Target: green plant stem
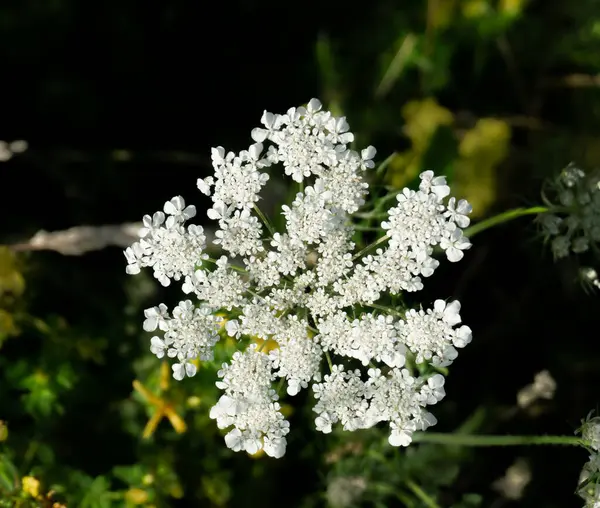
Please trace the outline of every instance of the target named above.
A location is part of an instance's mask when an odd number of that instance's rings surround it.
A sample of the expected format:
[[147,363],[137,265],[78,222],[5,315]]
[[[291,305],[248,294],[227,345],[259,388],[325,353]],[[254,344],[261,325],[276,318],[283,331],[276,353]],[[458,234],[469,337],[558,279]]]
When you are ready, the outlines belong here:
[[254,204],[254,210],[261,220],[264,223],[272,237],[274,236],[275,232],[275,230],[268,219],[256,204]]
[[353,257],[352,261],[354,261],[358,259],[364,255],[366,253],[382,243],[388,240],[390,238],[386,235],[385,235],[367,246],[359,252]]
[[481,232],[493,227],[526,215],[536,215],[546,213],[550,211],[549,207],[541,206],[537,206],[529,208],[519,208],[507,211],[484,220],[464,230],[464,236],[471,237]]
[[355,232],[356,231],[379,231],[382,229],[379,227],[373,227],[358,225],[354,225]]
[[393,314],[403,318],[405,317],[405,313],[396,310],[389,307],[372,303],[373,304],[364,305],[384,312]]
[[584,446],[586,443],[581,438],[574,436],[542,435],[523,436],[511,435],[475,435],[443,433],[421,432],[415,432],[413,435],[413,442],[430,443],[463,446],[483,447],[490,446],[517,446],[540,445],[553,445]]
[[278,395],[279,394],[280,394],[286,378],[284,377],[282,377],[279,382],[276,390]]
[[328,351],[324,351],[325,355],[329,368],[332,373],[333,370],[333,366],[331,358]]
[[388,217],[390,215],[386,212],[366,212],[364,213],[356,213],[355,212],[354,217],[361,219],[383,219]]
[[390,192],[381,198],[378,203],[379,209],[381,209],[383,204],[385,204],[389,201],[394,201],[392,200],[397,199],[397,196],[403,192],[403,189],[395,189]]
[[[247,270],[239,266],[231,264],[229,264],[229,268],[235,271],[246,274],[248,273]],[[213,258],[209,257],[204,260],[209,262],[217,265],[217,260]]]
[[407,487],[429,508],[440,508],[436,501],[429,496],[421,487],[411,480],[410,479],[406,481]]
[[319,333],[319,330],[309,325],[307,325],[307,328],[313,332],[317,334]]
[[376,176],[381,177],[384,173],[388,166],[397,154],[397,152],[394,152],[388,156],[377,168],[376,171]]

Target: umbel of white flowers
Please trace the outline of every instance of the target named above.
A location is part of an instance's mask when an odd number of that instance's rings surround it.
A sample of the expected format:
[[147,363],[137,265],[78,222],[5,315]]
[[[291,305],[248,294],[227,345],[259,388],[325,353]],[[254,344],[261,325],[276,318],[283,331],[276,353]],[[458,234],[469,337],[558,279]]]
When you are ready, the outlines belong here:
[[[586,252],[600,241],[600,173],[596,172],[587,174],[571,162],[551,185],[552,196],[543,196],[553,213],[547,213],[540,215],[539,220],[544,234],[547,240],[551,240],[551,247],[555,258],[565,258],[572,252],[578,254]],[[582,274],[584,279],[593,284],[597,279],[597,275],[593,270]],[[556,204],[549,202],[550,197],[558,200]]]
[[[449,366],[457,356],[457,350],[471,342],[471,329],[461,324],[459,301],[436,300],[429,310],[388,309],[377,303],[382,296],[417,291],[440,264],[433,256],[434,247],[442,249],[451,263],[459,261],[471,244],[462,231],[469,223],[470,204],[450,198],[445,179],[425,170],[418,190],[403,189],[381,226],[384,234],[369,252],[354,254],[352,214],[364,206],[368,188],[363,174],[373,167],[374,147],[357,152],[348,147],[354,138],[345,119],[333,117],[315,98],[304,107],[292,108],[282,115],[263,112],[262,127],[252,130],[253,145],[236,155],[220,147],[211,149],[214,175],[197,181],[199,190],[213,199],[207,216],[218,224],[214,242],[224,251],[219,260],[208,259],[203,227],[185,224],[197,211],[177,196],[165,204],[164,211],[145,216],[140,240],[125,251],[128,273],[137,274],[142,267],[152,267],[155,277],[165,286],[181,280],[183,292],[194,297],[180,302],[170,314],[164,304],[145,310],[144,330],[156,333],[149,348],[159,358],[174,358],[173,375],[178,381],[197,372],[192,359],[211,360],[223,326],[230,337],[274,340],[278,347],[266,353],[254,343],[234,354],[230,363],[222,364],[217,385],[224,393],[209,413],[220,429],[229,429],[224,439],[229,448],[254,453],[262,449],[272,457],[284,456],[289,425],[281,412],[274,381],[285,382],[290,397],[312,384],[316,429],[328,434],[336,423],[350,431],[389,421],[391,445],[409,445],[414,430],[423,430],[437,422],[425,408],[444,398],[444,377],[431,368],[428,375],[415,376],[409,365]],[[267,169],[281,172],[302,185],[293,202],[281,208],[286,230],[276,232],[257,206],[269,176]]]
[[584,466],[580,474],[577,491],[578,495],[585,501],[585,508],[600,508],[600,417],[593,417],[591,412],[582,423],[581,428],[577,431],[588,444],[590,455],[588,462]]

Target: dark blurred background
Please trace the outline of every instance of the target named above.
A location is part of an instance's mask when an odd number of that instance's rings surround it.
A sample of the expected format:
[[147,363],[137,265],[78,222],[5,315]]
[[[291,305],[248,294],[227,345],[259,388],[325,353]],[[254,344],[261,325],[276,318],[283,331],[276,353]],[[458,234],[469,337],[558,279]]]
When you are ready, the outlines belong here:
[[[178,288],[162,289],[147,275],[127,278],[122,250],[117,245],[69,255],[47,243],[45,251],[31,239],[40,231],[57,232],[80,226],[117,226],[137,221],[179,193],[201,210],[206,203],[194,183],[211,172],[210,147],[221,145],[236,152],[246,147],[264,109],[280,113],[318,96],[335,114],[346,115],[360,147],[374,144],[381,162],[394,152],[381,183],[396,188],[412,183],[419,172],[430,168],[448,177],[455,196],[468,198],[478,221],[509,208],[539,204],[542,183],[573,161],[588,171],[600,165],[600,1],[455,0],[347,2],[275,2],[271,0],[203,3],[175,0],[165,3],[5,0],[0,3],[0,141],[0,244],[0,355],[0,494],[7,506],[51,506],[54,501],[77,507],[144,506],[405,506],[559,507],[582,506],[573,493],[587,453],[574,448],[504,448],[468,450],[426,445],[398,451],[382,445],[386,431],[324,437],[312,431],[309,395],[288,402],[293,429],[286,458],[279,461],[229,453],[207,412],[217,398],[214,368],[202,369],[197,379],[168,384],[141,328],[144,307],[179,301]],[[588,411],[598,407],[600,372],[598,297],[585,293],[577,276],[580,266],[599,266],[593,257],[555,262],[530,217],[476,235],[464,262],[440,268],[417,300],[427,306],[436,298],[458,297],[475,338],[452,367],[447,382],[448,398],[436,408],[438,431],[452,431],[469,419],[472,431],[506,434],[572,434]],[[553,399],[523,409],[516,406],[517,393],[546,368],[558,385]],[[516,501],[492,485],[520,457],[531,479]],[[336,480],[357,477],[365,479],[350,505],[332,495]],[[147,421],[159,409],[166,417],[156,425],[142,438]],[[28,490],[26,477],[40,481],[38,499]],[[54,489],[53,502],[43,498]]]

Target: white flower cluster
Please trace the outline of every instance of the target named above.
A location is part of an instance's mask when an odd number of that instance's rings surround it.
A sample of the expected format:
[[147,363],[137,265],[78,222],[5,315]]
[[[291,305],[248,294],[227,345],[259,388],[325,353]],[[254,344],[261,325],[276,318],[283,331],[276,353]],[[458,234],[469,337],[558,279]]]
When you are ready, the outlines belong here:
[[5,162],[11,159],[15,154],[19,154],[25,152],[28,148],[28,143],[23,140],[19,140],[8,142],[0,140],[0,162]]
[[582,427],[578,431],[583,439],[589,447],[591,452],[588,462],[584,465],[579,478],[577,493],[585,502],[585,508],[600,508],[600,417],[591,417],[591,413],[583,423]]
[[579,270],[579,276],[584,286],[593,289],[600,289],[600,280],[597,272],[594,268],[588,267],[581,267]]
[[[235,353],[231,362],[222,366],[217,385],[224,393],[209,414],[221,429],[229,429],[224,441],[232,449],[254,453],[261,449],[274,458],[284,455],[289,424],[282,415],[273,382],[285,383],[290,397],[312,384],[315,398],[316,428],[327,434],[338,423],[346,430],[368,428],[380,422],[389,422],[391,445],[409,445],[412,433],[434,424],[436,420],[425,408],[444,398],[444,377],[431,368],[428,375],[414,377],[414,364],[448,367],[471,338],[471,329],[461,324],[460,303],[437,300],[430,310],[413,310],[385,307],[390,295],[419,290],[439,265],[433,250],[443,251],[450,262],[459,261],[471,244],[462,231],[469,223],[470,204],[447,197],[451,193],[445,179],[425,170],[418,190],[403,189],[382,225],[383,236],[356,254],[352,214],[364,206],[368,187],[363,173],[373,167],[374,147],[357,152],[347,146],[354,138],[345,119],[333,117],[315,98],[304,107],[292,108],[282,115],[264,112],[261,127],[251,131],[255,144],[236,155],[220,147],[212,149],[214,175],[198,180],[198,189],[214,201],[206,215],[218,224],[214,242],[224,253],[219,259],[208,259],[202,227],[183,224],[197,212],[179,196],[166,203],[163,211],[145,217],[140,240],[125,251],[128,273],[138,273],[141,267],[153,267],[155,277],[164,285],[182,279],[184,294],[194,294],[199,303],[195,308],[190,299],[179,303],[170,316],[165,305],[146,310],[145,330],[163,332],[151,339],[151,351],[158,357],[177,358],[172,370],[177,380],[196,373],[195,358],[210,359],[220,332],[240,340],[256,338],[273,340],[278,346],[267,353],[253,344]],[[281,208],[285,230],[277,231],[257,206],[269,178],[266,169],[278,166],[301,187],[292,203]],[[352,363],[369,368],[367,372],[352,368]],[[221,323],[216,313],[228,316]]]
[[554,192],[558,200],[556,204],[549,203],[555,212],[540,215],[539,221],[547,238],[552,238],[551,248],[556,258],[565,258],[571,253],[579,254],[588,251],[592,245],[600,241],[600,175],[596,174],[588,175],[571,162],[561,173],[554,185]]

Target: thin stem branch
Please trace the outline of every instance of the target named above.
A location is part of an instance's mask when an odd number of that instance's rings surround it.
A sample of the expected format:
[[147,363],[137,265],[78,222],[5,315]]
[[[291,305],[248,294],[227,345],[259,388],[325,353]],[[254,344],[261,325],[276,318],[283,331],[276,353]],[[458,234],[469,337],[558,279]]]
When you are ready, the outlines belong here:
[[355,231],[379,231],[382,229],[379,227],[372,227],[359,225],[355,225],[353,226]]
[[374,213],[376,212],[365,212],[363,213],[356,213],[355,212],[354,217],[361,219],[382,219],[387,218],[389,214],[386,212]]
[[271,236],[274,236],[275,232],[275,230],[268,219],[256,204],[254,204],[254,210],[259,217],[265,225],[267,228]]
[[276,389],[278,396],[281,392],[281,390],[284,384],[286,378],[284,377],[282,377],[279,382]]
[[331,358],[328,351],[325,351],[325,356],[331,373],[333,370],[333,366]]
[[525,208],[519,208],[507,211],[484,220],[468,228],[464,232],[465,236],[470,237],[493,227],[526,215],[537,215],[549,212],[550,208],[543,206],[535,206],[537,207]]
[[528,436],[506,435],[478,435],[452,434],[425,432],[414,432],[412,441],[416,442],[442,444],[461,446],[483,447],[492,446],[517,446],[540,445],[555,445],[584,446],[585,442],[581,438],[574,436],[546,435],[540,436],[536,435]]
[[380,310],[384,312],[393,314],[403,318],[406,317],[404,313],[391,308],[386,306],[380,305],[373,303],[369,304],[365,304],[365,306]]
[[397,154],[398,153],[394,152],[388,156],[377,168],[376,171],[376,175],[379,177],[384,173],[388,166]]
[[[248,271],[242,267],[233,264],[229,264],[228,267],[229,268],[235,271],[246,274],[248,273]],[[209,257],[204,259],[204,261],[207,261],[214,264],[217,264],[217,260],[213,258]]]
[[352,261],[355,261],[364,255],[365,253],[379,245],[388,240],[390,238],[386,235],[385,235],[367,246],[359,252],[353,257]]
[[436,501],[430,496],[417,484],[413,481],[409,479],[406,482],[407,487],[429,508],[440,508]]

